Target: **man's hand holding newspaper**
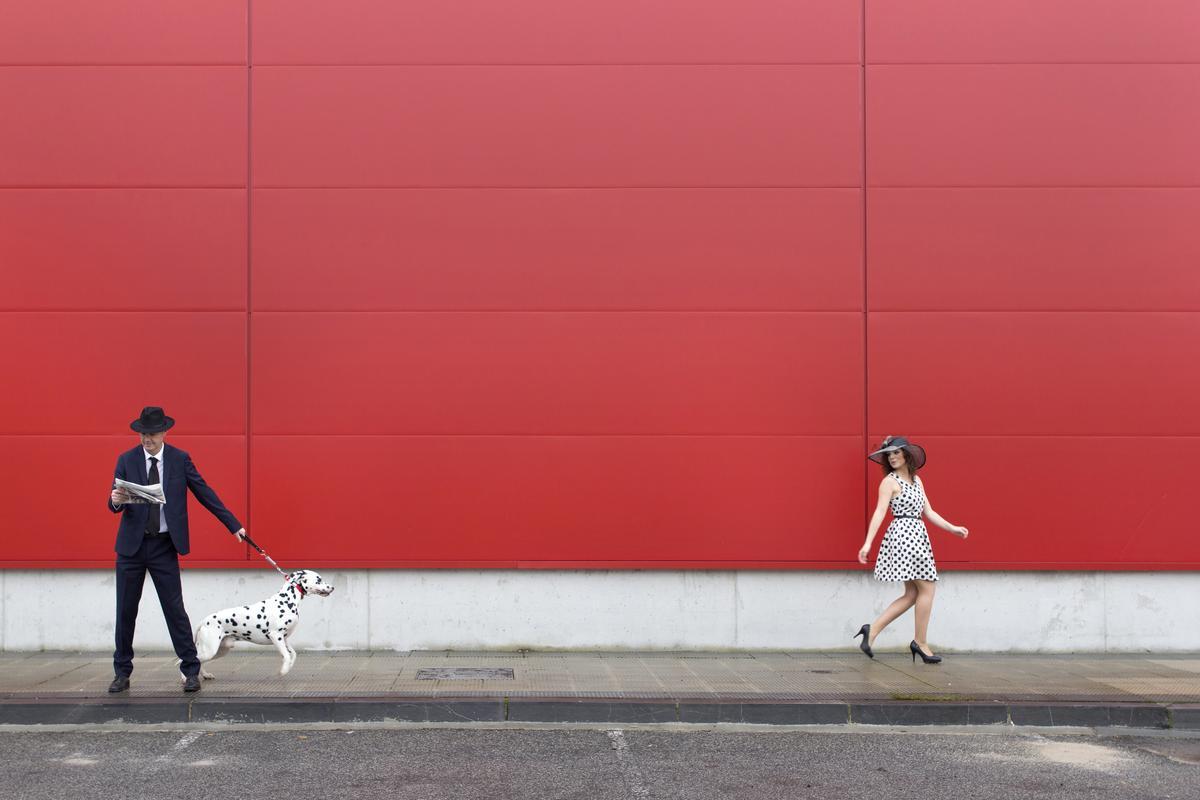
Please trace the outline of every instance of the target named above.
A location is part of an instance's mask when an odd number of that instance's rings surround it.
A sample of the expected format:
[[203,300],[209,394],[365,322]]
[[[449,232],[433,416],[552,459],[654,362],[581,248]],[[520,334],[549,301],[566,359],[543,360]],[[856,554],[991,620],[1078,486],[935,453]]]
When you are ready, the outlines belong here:
[[161,483],[150,485],[143,485],[119,479],[114,479],[114,487],[111,495],[111,499],[114,506],[125,504],[155,504],[162,505],[166,503]]

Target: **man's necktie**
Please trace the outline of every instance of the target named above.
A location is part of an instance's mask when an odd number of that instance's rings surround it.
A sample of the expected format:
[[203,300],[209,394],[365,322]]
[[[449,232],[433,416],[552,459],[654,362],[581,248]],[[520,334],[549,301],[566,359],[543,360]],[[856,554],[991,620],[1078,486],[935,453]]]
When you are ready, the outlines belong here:
[[[148,516],[146,530],[146,535],[158,534],[160,529],[160,506],[154,503],[150,503],[148,511]],[[158,468],[158,458],[150,457],[150,468],[148,474],[148,483],[152,485],[160,482],[160,474]]]

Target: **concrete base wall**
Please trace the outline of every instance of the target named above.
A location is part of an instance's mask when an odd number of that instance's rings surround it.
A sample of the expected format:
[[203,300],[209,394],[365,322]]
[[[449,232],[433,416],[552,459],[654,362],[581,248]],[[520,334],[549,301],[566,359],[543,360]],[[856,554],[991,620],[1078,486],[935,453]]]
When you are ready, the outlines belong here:
[[[656,571],[454,571],[334,570],[322,574],[338,588],[330,598],[306,597],[293,644],[302,649],[782,649],[841,649],[854,646],[849,636],[902,592],[899,584],[878,584],[866,572]],[[929,636],[933,648],[948,652],[1161,652],[1200,651],[1200,577],[1193,573],[949,572],[939,584]],[[84,570],[0,571],[0,650],[108,650],[113,647],[114,577],[110,571]],[[184,573],[185,600],[193,625],[212,611],[258,601],[280,589],[281,579],[274,571],[191,571]],[[169,648],[169,640],[152,583],[147,580],[134,646],[151,649]],[[913,636],[911,611],[884,632],[877,646],[884,649],[903,648]]]

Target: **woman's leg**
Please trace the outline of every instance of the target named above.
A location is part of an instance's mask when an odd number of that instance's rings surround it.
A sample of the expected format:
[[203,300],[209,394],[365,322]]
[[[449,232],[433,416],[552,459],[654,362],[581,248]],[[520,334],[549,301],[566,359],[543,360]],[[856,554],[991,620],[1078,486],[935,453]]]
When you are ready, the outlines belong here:
[[915,622],[915,641],[927,654],[932,655],[932,651],[928,648],[926,640],[928,628],[935,592],[935,582],[926,580],[913,581],[916,587],[917,595],[914,614]]
[[869,644],[873,644],[879,632],[914,605],[918,597],[918,592],[915,581],[906,581],[904,594],[892,602],[876,620],[871,624]]

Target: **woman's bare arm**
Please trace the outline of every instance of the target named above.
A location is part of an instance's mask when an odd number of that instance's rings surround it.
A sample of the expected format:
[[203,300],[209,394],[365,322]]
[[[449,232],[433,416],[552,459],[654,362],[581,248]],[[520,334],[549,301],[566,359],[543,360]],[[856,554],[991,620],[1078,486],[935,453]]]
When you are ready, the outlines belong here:
[[880,484],[877,505],[870,522],[864,543],[858,554],[859,563],[866,564],[869,550],[887,512],[888,504],[895,494],[896,486],[885,478]]
[[[929,501],[927,493],[925,499],[923,511],[924,516],[940,528],[965,539],[968,537],[969,530],[965,527],[955,525],[949,522],[939,515],[932,507]],[[922,481],[922,487],[924,491],[924,485]]]

